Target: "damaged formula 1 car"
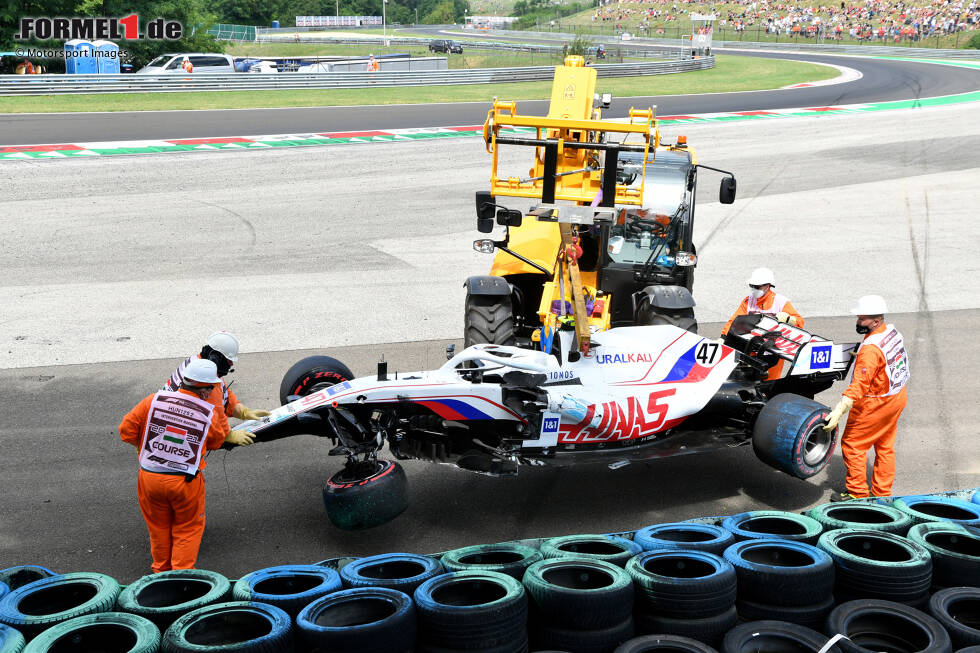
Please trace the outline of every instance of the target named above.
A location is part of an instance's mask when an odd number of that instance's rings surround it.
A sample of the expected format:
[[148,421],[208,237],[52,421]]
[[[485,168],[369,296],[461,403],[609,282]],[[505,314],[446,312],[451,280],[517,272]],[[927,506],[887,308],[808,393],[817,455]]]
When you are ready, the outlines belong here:
[[[829,409],[809,398],[846,376],[857,344],[838,344],[765,316],[753,315],[737,318],[725,340],[710,340],[672,325],[619,327],[593,333],[588,356],[578,350],[574,328],[560,330],[553,353],[492,344],[476,344],[453,355],[437,370],[390,374],[381,362],[376,375],[357,378],[338,360],[320,355],[299,361],[285,374],[280,392],[284,404],[265,419],[242,424],[262,441],[303,433],[326,436],[337,444],[329,453],[346,457],[346,466],[328,480],[323,495],[330,521],[345,529],[368,528],[392,519],[407,506],[407,483],[399,464],[377,458],[386,443],[396,459],[424,459],[490,475],[515,475],[520,465],[562,465],[603,462],[613,468],[634,461],[751,444],[760,459],[779,470],[803,480],[823,470],[835,448],[837,432],[822,429]],[[767,378],[778,364],[781,378]]]

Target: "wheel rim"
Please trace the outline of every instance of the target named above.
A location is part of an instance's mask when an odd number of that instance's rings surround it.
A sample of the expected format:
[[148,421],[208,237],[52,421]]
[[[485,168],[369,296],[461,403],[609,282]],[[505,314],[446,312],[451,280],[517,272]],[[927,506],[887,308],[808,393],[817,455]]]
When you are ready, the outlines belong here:
[[823,430],[822,425],[818,425],[807,433],[804,445],[803,456],[803,460],[805,464],[812,467],[817,466],[824,462],[830,451],[833,443],[833,431]]
[[322,381],[310,386],[310,387],[303,396],[315,393],[325,389],[333,386],[337,384],[336,382],[326,381]]

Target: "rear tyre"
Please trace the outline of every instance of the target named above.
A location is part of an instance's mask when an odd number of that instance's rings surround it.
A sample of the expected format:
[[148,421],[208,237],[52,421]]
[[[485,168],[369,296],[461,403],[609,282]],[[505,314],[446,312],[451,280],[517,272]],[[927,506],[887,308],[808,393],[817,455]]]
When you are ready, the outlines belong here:
[[407,478],[402,467],[395,462],[384,460],[372,460],[359,463],[351,467],[346,467],[329,478],[323,490],[323,500],[328,517],[335,526],[343,530],[359,530],[381,525],[395,518],[407,508],[408,502]]
[[281,405],[288,404],[288,396],[305,396],[355,377],[349,368],[338,360],[327,356],[312,356],[300,360],[287,371],[282,380],[279,393]]
[[499,295],[489,296],[468,294],[466,298],[464,321],[464,348],[477,344],[487,344],[510,345],[515,344],[515,329],[512,302],[510,296]]
[[670,325],[696,333],[698,328],[693,308],[669,309],[652,306],[649,302],[649,298],[645,296],[636,308],[635,322],[637,326],[650,325]]
[[829,410],[823,405],[795,394],[787,393],[775,396],[767,403],[759,415],[753,429],[753,450],[762,461],[780,471],[801,479],[809,478],[822,471],[832,456],[836,446],[838,430],[826,431],[822,428]]

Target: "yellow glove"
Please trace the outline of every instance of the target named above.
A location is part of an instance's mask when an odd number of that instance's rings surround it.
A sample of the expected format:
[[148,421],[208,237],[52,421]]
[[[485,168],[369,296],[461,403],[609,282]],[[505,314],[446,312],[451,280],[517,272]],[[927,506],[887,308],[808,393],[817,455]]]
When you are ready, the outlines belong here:
[[834,429],[843,415],[849,411],[853,405],[853,400],[846,396],[842,396],[841,400],[828,416],[823,429],[829,431]]
[[795,316],[791,315],[783,311],[777,312],[776,318],[777,322],[790,324],[792,326],[797,326],[797,319]]
[[260,410],[251,410],[241,403],[237,403],[232,416],[244,421],[257,420],[263,417],[270,415],[270,411]]
[[225,440],[226,443],[228,443],[240,446],[246,446],[252,444],[255,436],[251,433],[243,429],[237,429],[235,430],[231,430]]

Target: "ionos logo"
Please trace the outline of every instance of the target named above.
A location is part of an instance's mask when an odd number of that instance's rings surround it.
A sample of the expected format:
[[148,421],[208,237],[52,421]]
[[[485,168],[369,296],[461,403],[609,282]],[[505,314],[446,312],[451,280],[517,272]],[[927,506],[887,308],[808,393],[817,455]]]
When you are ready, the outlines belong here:
[[13,38],[20,40],[35,38],[42,40],[54,39],[59,40],[82,39],[92,40],[107,39],[117,39],[133,40],[143,38],[157,40],[179,40],[183,35],[183,25],[179,22],[157,18],[147,23],[144,35],[139,28],[139,16],[135,13],[121,18],[63,17],[26,17],[20,19],[20,31]]

